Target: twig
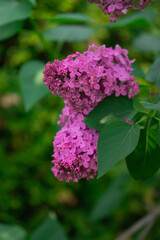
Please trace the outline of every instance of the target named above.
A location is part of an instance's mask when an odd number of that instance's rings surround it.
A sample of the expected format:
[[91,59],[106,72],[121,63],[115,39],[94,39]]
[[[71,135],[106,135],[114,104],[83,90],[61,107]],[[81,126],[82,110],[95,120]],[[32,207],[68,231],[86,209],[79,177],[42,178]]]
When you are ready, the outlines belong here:
[[154,220],[148,224],[142,231],[139,235],[137,239],[138,240],[144,240],[147,236],[153,226],[155,221]]
[[143,227],[151,222],[153,222],[160,214],[160,206],[159,206],[156,208],[151,212],[145,216],[133,225],[125,232],[117,238],[115,239],[118,240],[127,240],[127,238],[131,236],[133,234],[139,230]]

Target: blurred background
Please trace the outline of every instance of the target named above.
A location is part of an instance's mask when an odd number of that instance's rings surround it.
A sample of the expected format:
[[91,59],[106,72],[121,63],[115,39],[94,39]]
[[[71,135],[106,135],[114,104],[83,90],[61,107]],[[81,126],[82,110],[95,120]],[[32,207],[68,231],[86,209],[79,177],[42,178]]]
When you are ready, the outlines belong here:
[[[82,180],[77,183],[71,183],[59,182],[53,175],[51,171],[51,163],[53,151],[53,140],[58,128],[56,124],[63,105],[62,99],[53,96],[43,84],[43,76],[42,72],[45,64],[49,61],[53,62],[55,58],[62,59],[77,51],[83,52],[88,49],[88,45],[92,44],[99,45],[104,44],[108,47],[113,47],[117,44],[128,50],[130,59],[136,59],[134,66],[134,71],[137,81],[145,82],[145,75],[155,58],[160,52],[160,5],[158,0],[153,2],[144,12],[137,11],[130,11],[115,23],[109,23],[108,16],[104,16],[101,10],[94,4],[88,4],[86,0],[36,0],[24,0],[20,1],[12,0],[0,0],[0,135],[0,222],[6,226],[19,225],[30,235],[46,218],[49,213],[55,213],[68,239],[75,240],[112,240],[153,209],[160,201],[160,178],[158,174],[148,181],[143,183],[135,181],[127,175],[126,166],[124,161],[117,165],[102,178],[90,181]],[[150,234],[144,239],[151,240],[160,240],[160,220],[159,218],[152,228]],[[137,239],[136,235],[128,239]],[[0,240],[4,239],[0,233]],[[52,238],[61,240],[63,238]]]

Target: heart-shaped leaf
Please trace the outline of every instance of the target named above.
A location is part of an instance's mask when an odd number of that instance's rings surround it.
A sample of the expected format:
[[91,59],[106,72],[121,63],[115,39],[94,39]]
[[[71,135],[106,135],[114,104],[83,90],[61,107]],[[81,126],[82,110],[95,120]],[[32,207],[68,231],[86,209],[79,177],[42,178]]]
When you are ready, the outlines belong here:
[[96,221],[102,219],[111,215],[117,208],[121,203],[125,195],[126,191],[126,187],[128,184],[129,176],[125,174],[121,175],[112,182],[104,193],[100,198],[93,209],[91,213],[91,219],[92,221]]
[[32,107],[32,106],[46,95],[49,93],[48,88],[44,85],[43,80],[43,70],[45,65],[46,64],[41,61],[37,60],[33,60],[24,64],[21,68],[19,74],[20,85],[23,99],[26,112],[27,111],[29,111]]
[[160,147],[160,125],[158,129],[157,136],[158,140],[157,141]]
[[94,32],[94,28],[88,26],[80,25],[72,25],[68,24],[70,25],[59,25],[55,27],[53,27],[45,31],[43,35],[45,39],[52,41],[63,42],[79,42],[87,40],[88,38],[92,36]]
[[145,79],[145,75],[142,69],[138,66],[134,64],[132,64],[133,71],[132,74],[133,76],[138,77],[144,79]]
[[65,235],[61,226],[56,218],[57,217],[53,214],[50,214],[47,218],[35,231],[32,235],[30,239],[31,240],[61,240],[65,240],[67,239]]
[[121,160],[128,156],[131,152],[133,152],[136,147],[138,143],[140,133],[140,129],[139,125],[131,125],[123,121],[119,120],[118,120],[107,124],[106,125],[105,127],[100,133],[98,141],[98,177],[100,177],[104,175],[110,168]]
[[[160,88],[160,57],[157,57],[153,64],[151,66],[146,76],[146,80],[155,84],[156,84],[157,87]],[[160,38],[159,40],[159,45],[160,43]]]
[[111,23],[107,24],[107,27],[112,28],[129,27],[135,28],[134,27],[138,28],[147,27],[151,25],[158,14],[157,13],[156,9],[150,8],[151,9],[147,9],[143,12],[136,12],[132,14],[125,16],[124,16],[117,20],[117,22],[113,23]]
[[147,114],[151,111],[147,108],[145,108],[145,106],[141,103],[144,101],[148,100],[148,96],[150,95],[149,92],[149,87],[145,85],[141,85],[139,86],[140,92],[137,96],[136,95],[133,99],[133,105],[135,110],[139,112],[147,113]]
[[160,111],[160,102],[155,104],[150,102],[145,101],[141,101],[141,103],[145,108],[153,110]]
[[63,14],[59,14],[52,19],[52,22],[65,23],[82,23],[89,22],[93,21],[86,15],[81,13],[61,13]]
[[20,29],[21,31],[23,25],[23,21],[15,21],[17,22],[13,22],[2,26],[0,26],[0,41],[6,40],[7,39],[13,36],[19,32],[20,32]]
[[34,7],[36,5],[36,1],[38,0],[29,0]]
[[24,240],[26,236],[26,233],[24,229],[19,226],[13,226],[15,225],[11,226],[13,225],[3,224],[1,222],[0,227],[0,240]]
[[32,9],[32,6],[30,2],[25,0],[18,1],[14,0],[0,0],[0,26],[6,25],[6,24],[25,19],[29,17],[31,13]]
[[142,180],[140,181],[146,180],[154,175],[158,170],[160,166],[160,147],[158,146],[157,139],[157,131],[154,129],[147,129],[147,132],[146,130],[142,130],[138,145],[134,152],[129,155],[126,159],[128,169],[131,175],[137,180]]
[[144,33],[141,34],[141,35],[134,39],[133,44],[135,48],[142,52],[147,53],[156,53],[160,51],[160,36],[154,36],[150,34]]
[[128,99],[128,98],[123,96],[117,97],[113,96],[106,97],[93,111],[92,110],[89,114],[84,120],[85,124],[92,128],[97,130],[101,130],[105,125],[106,123],[116,119],[121,119],[122,121],[125,117],[126,118],[133,112],[132,99]]

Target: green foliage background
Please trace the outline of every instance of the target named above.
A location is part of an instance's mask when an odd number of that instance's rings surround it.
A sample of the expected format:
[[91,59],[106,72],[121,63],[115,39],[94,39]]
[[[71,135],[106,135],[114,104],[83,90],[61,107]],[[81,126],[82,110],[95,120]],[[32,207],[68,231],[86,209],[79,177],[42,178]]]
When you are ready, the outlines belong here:
[[[93,5],[89,5],[86,0],[65,0],[61,1],[53,0],[37,0],[37,4],[31,14],[30,18],[24,21],[22,29],[16,35],[4,40],[0,40],[0,157],[0,222],[11,224],[17,224],[23,226],[28,232],[32,232],[45,218],[49,212],[55,212],[65,231],[70,239],[79,240],[109,240],[113,239],[122,231],[127,228],[151,209],[159,202],[160,192],[160,179],[158,174],[149,181],[143,183],[137,182],[129,178],[124,188],[126,193],[125,196],[118,206],[104,216],[93,217],[93,209],[100,197],[107,189],[114,179],[127,170],[124,162],[117,165],[102,178],[98,180],[89,181],[83,180],[78,183],[70,183],[60,182],[55,179],[50,169],[51,167],[50,161],[53,150],[52,143],[55,135],[58,130],[56,123],[60,112],[63,106],[62,100],[50,94],[50,93],[33,107],[29,112],[25,112],[20,88],[19,75],[19,71],[24,63],[30,60],[38,59],[44,62],[52,61],[56,58],[61,59],[76,51],[83,51],[87,49],[89,44],[104,44],[108,47],[118,44],[129,50],[129,58],[137,58],[136,65],[140,66],[143,71],[138,74],[137,80],[143,82],[143,72],[146,73],[150,65],[153,61],[160,48],[158,44],[156,50],[152,48],[154,44],[144,47],[145,40],[138,44],[139,38],[143,32],[149,34],[153,37],[160,37],[160,7],[158,1],[152,4],[153,10],[157,9],[157,16],[154,23],[149,20],[146,21],[142,19],[124,23],[119,21],[116,25],[111,26],[108,22],[108,17],[103,15],[100,9]],[[59,42],[43,40],[41,31],[57,24],[53,19],[58,13],[77,12],[85,14],[96,22],[87,24],[92,27],[95,26],[95,33],[85,41],[81,42]],[[152,237],[147,239],[160,240],[159,220],[150,233]],[[113,192],[111,201],[115,202],[117,197],[115,189],[115,195]],[[104,211],[109,205],[103,207],[102,203],[102,209],[98,211]],[[137,14],[131,12],[130,10],[129,14]]]

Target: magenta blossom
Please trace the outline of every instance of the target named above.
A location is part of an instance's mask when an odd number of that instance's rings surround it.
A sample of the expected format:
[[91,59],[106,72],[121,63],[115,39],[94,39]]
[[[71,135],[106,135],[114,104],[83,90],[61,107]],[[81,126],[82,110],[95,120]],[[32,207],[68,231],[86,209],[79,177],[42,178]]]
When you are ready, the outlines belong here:
[[67,183],[72,180],[77,183],[79,179],[85,178],[89,180],[94,178],[97,173],[97,148],[98,132],[86,126],[82,121],[85,116],[81,114],[73,112],[70,116],[67,115],[68,119],[66,123],[58,133],[55,137],[54,142],[54,151],[52,164],[53,162],[55,166],[51,168],[55,176],[58,180],[62,181],[66,180]]
[[117,97],[121,95],[131,98],[137,93],[139,92],[138,83],[135,82],[135,77],[130,75],[132,71],[131,65],[134,60],[129,60],[127,50],[123,49],[117,45],[115,49],[105,47],[104,45],[99,47],[92,45],[85,53],[77,53],[70,55],[62,61],[56,60],[52,63],[47,63],[44,70],[44,82],[53,94],[56,94],[64,99],[65,105],[59,120],[58,123],[63,128],[56,134],[53,145],[54,145],[53,164],[52,171],[57,179],[68,182],[72,180],[76,182],[82,178],[93,179],[97,172],[97,143],[99,132],[86,126],[83,121],[86,115],[101,102],[104,98],[113,94]]
[[126,14],[128,9],[142,10],[142,11],[150,4],[152,0],[88,0],[89,3],[97,3],[98,5],[98,7],[100,7],[105,15],[107,14],[112,16],[109,19],[110,21],[115,22],[117,17],[119,18],[122,14]]
[[82,54],[78,52],[74,54],[70,55],[65,59],[61,61],[56,60],[52,63],[47,63],[43,72],[44,74],[44,84],[48,86],[49,90],[54,94],[64,99],[65,104],[74,110],[72,111],[80,112],[86,114],[92,109],[107,96],[109,96],[113,94],[117,97],[121,95],[131,98],[137,93],[139,92],[138,83],[135,83],[135,77],[130,75],[132,71],[131,65],[135,60],[129,60],[127,50],[123,49],[118,45],[114,49],[110,48],[107,48],[103,45],[98,47],[91,45],[88,50]]

